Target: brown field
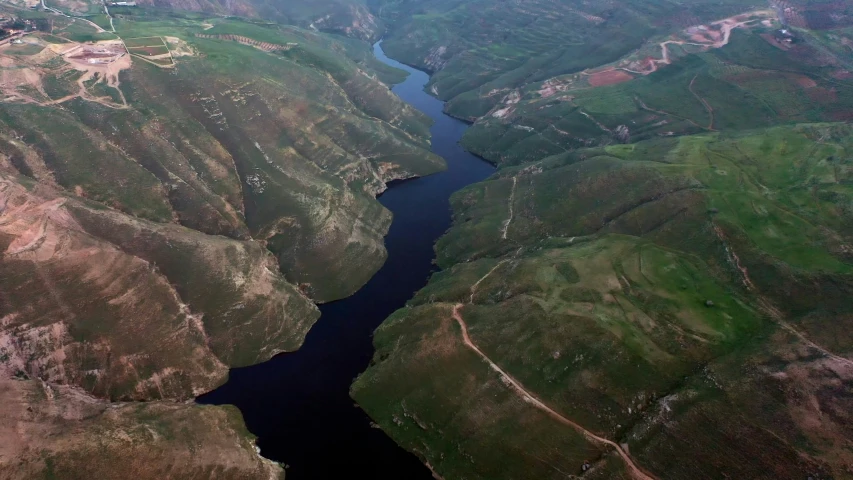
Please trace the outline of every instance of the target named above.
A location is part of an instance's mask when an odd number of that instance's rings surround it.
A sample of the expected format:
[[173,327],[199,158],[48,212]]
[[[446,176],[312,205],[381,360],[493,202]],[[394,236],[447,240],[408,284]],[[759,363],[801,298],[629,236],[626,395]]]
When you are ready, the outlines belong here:
[[75,65],[81,65],[97,63],[102,64],[106,64],[111,63],[117,60],[127,53],[122,42],[117,42],[109,41],[95,44],[80,44],[64,51],[64,56],[67,61]]
[[609,70],[594,73],[589,77],[588,81],[590,85],[596,87],[617,84],[632,80],[633,76],[621,70]]
[[759,34],[762,38],[773,46],[782,50],[789,50],[792,46],[789,44],[783,43],[777,40],[774,35],[768,33]]
[[140,55],[144,54],[149,56],[169,54],[168,49],[164,46],[146,46],[144,47],[135,47],[129,48],[130,52],[135,54]]

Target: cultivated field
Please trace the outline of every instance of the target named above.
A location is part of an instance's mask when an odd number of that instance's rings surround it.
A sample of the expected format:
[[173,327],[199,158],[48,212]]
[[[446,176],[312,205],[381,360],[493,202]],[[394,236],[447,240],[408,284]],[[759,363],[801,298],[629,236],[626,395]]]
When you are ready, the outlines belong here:
[[127,51],[136,58],[141,59],[162,67],[170,67],[174,65],[174,60],[169,49],[167,42],[159,35],[154,37],[145,37],[127,38],[123,40],[127,47]]

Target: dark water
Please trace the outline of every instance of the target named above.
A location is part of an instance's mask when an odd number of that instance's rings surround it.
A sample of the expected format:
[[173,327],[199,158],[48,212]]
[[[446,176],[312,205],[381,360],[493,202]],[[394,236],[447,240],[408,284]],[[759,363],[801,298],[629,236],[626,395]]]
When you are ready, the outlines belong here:
[[259,437],[258,443],[264,456],[288,465],[287,480],[361,477],[375,479],[432,479],[431,474],[416,457],[399,447],[379,429],[370,427],[370,418],[355,405],[348,392],[353,379],[367,368],[373,354],[372,333],[387,316],[405,304],[426,282],[433,269],[434,241],[450,227],[449,196],[460,188],[483,179],[493,173],[493,167],[463,150],[458,142],[468,125],[443,114],[443,103],[423,92],[428,75],[385,57],[380,44],[375,44],[374,53],[382,62],[410,72],[407,79],[392,89],[397,95],[432,118],[432,150],[447,160],[449,170],[435,175],[394,184],[378,200],[395,215],[385,242],[389,256],[385,264],[366,286],[350,298],[321,306],[322,317],[308,334],[302,348],[297,352],[280,355],[263,364],[232,370],[228,382],[218,389],[199,398],[201,404],[235,404],[242,412],[249,430]]

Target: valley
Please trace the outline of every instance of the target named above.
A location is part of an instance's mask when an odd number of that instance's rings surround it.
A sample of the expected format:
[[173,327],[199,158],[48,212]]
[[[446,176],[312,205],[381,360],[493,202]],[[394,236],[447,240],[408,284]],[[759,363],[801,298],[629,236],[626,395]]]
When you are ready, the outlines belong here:
[[9,407],[0,418],[2,478],[339,478],[356,472],[374,478],[516,479],[521,478],[724,478],[839,479],[853,476],[853,339],[850,332],[853,285],[853,129],[853,12],[844,1],[808,0],[763,3],[690,1],[325,0],[314,2],[148,0],[137,2],[5,0],[0,6],[0,282],[0,395]]

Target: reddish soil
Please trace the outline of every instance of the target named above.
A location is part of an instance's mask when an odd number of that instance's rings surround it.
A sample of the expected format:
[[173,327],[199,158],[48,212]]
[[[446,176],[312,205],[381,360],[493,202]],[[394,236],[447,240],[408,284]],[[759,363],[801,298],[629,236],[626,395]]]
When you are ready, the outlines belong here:
[[84,60],[92,58],[106,58],[115,57],[117,54],[109,53],[82,52],[83,53],[72,56],[69,58],[76,59],[80,59]]
[[764,33],[759,36],[775,47],[784,50],[789,50],[792,45],[784,43],[778,41],[775,36],[769,33]]
[[824,104],[831,104],[837,101],[837,95],[835,89],[829,89],[821,87],[817,87],[809,89],[806,93],[809,99],[817,103]]
[[804,63],[805,65],[817,67],[823,67],[837,65],[837,62],[832,57],[822,53],[818,50],[808,45],[800,44],[791,47],[788,51],[791,58],[798,62]]
[[597,72],[589,76],[588,81],[590,85],[595,87],[616,84],[625,82],[633,79],[633,76],[621,70],[610,70],[608,71]]
[[796,75],[793,79],[801,88],[808,89],[813,88],[817,86],[817,83],[809,77],[802,75]]
[[842,111],[834,112],[829,114],[829,118],[833,121],[844,122],[853,121],[853,111],[844,110]]

